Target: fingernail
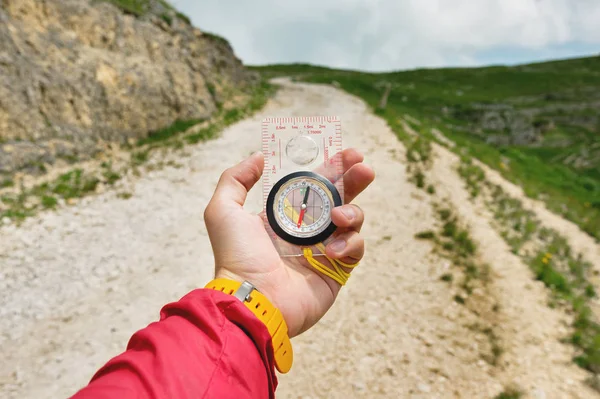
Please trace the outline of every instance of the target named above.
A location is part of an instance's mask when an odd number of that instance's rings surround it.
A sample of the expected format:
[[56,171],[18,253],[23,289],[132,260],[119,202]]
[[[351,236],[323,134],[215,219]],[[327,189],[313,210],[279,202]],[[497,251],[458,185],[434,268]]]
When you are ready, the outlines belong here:
[[356,215],[355,211],[353,206],[349,206],[347,207],[342,207],[341,210],[344,215],[349,219],[353,219]]
[[329,244],[329,248],[333,251],[337,253],[343,251],[346,246],[346,242],[345,241],[340,239],[341,240],[336,240]]

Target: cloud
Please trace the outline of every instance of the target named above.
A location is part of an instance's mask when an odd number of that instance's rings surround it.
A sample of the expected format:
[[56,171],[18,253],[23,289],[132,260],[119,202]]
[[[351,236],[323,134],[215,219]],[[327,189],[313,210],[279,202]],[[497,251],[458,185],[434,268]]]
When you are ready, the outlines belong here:
[[[497,59],[494,49],[505,55],[507,63],[577,54],[597,52],[600,46],[600,0],[339,0],[335,1],[311,0],[292,2],[277,0],[232,1],[220,0],[173,0],[174,5],[190,16],[195,24],[202,29],[220,34],[230,40],[236,52],[245,63],[256,64],[291,62],[306,62],[345,68],[372,70],[404,69],[423,66],[480,65]],[[511,48],[517,56],[511,56]]]

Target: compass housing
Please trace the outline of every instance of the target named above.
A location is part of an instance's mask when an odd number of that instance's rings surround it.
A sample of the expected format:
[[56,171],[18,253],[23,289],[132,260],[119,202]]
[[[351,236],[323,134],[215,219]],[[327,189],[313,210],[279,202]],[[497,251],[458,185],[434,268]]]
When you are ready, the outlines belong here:
[[[342,199],[336,187],[329,180],[322,176],[313,172],[305,171],[299,171],[287,175],[282,178],[274,185],[269,193],[266,204],[266,213],[269,224],[275,233],[281,238],[289,243],[301,246],[307,246],[316,244],[325,240],[332,235],[337,228],[331,220],[331,212],[333,208],[342,205]],[[313,235],[307,235],[311,232],[299,233],[294,236],[291,226],[282,227],[280,220],[276,215],[276,208],[281,201],[285,201],[280,192],[282,188],[294,180],[300,180],[304,179],[308,182],[313,181],[315,186],[319,186],[331,202],[326,215],[322,215],[318,218],[326,217],[325,228],[319,228],[317,233]],[[296,222],[291,221],[293,225]],[[327,212],[324,208],[323,212]]]

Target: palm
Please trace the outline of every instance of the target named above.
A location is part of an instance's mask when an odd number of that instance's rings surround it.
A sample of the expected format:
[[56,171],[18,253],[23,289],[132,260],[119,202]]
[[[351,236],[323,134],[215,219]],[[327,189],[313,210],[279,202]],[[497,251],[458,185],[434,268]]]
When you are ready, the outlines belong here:
[[[229,238],[240,248],[244,248],[244,253],[231,253],[217,268],[252,282],[263,290],[267,291],[286,318],[291,336],[297,335],[318,321],[328,308],[332,305],[339,290],[339,285],[326,279],[314,270],[303,257],[287,257],[281,258],[264,226],[263,215],[252,215],[241,209],[231,216],[235,221],[237,228],[230,231]],[[294,247],[296,253],[300,253],[300,247],[279,240],[278,245],[285,247]]]

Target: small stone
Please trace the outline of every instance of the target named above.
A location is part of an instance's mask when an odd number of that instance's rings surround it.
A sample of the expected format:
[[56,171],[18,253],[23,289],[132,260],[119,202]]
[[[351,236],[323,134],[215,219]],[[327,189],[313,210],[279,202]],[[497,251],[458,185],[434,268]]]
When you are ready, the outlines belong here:
[[536,388],[532,393],[533,398],[538,399],[546,399],[546,395],[544,391],[540,388]]
[[5,217],[2,218],[2,224],[7,225],[11,223],[11,219],[10,218],[5,216]]
[[352,383],[352,387],[356,390],[359,391],[363,391],[366,389],[366,385],[362,382],[356,381]]
[[73,205],[77,204],[78,200],[77,198],[68,198],[70,199],[66,199],[68,200],[66,201],[68,205]]
[[423,383],[419,383],[417,386],[417,389],[421,392],[425,393],[429,393],[431,391],[431,387],[428,385]]

